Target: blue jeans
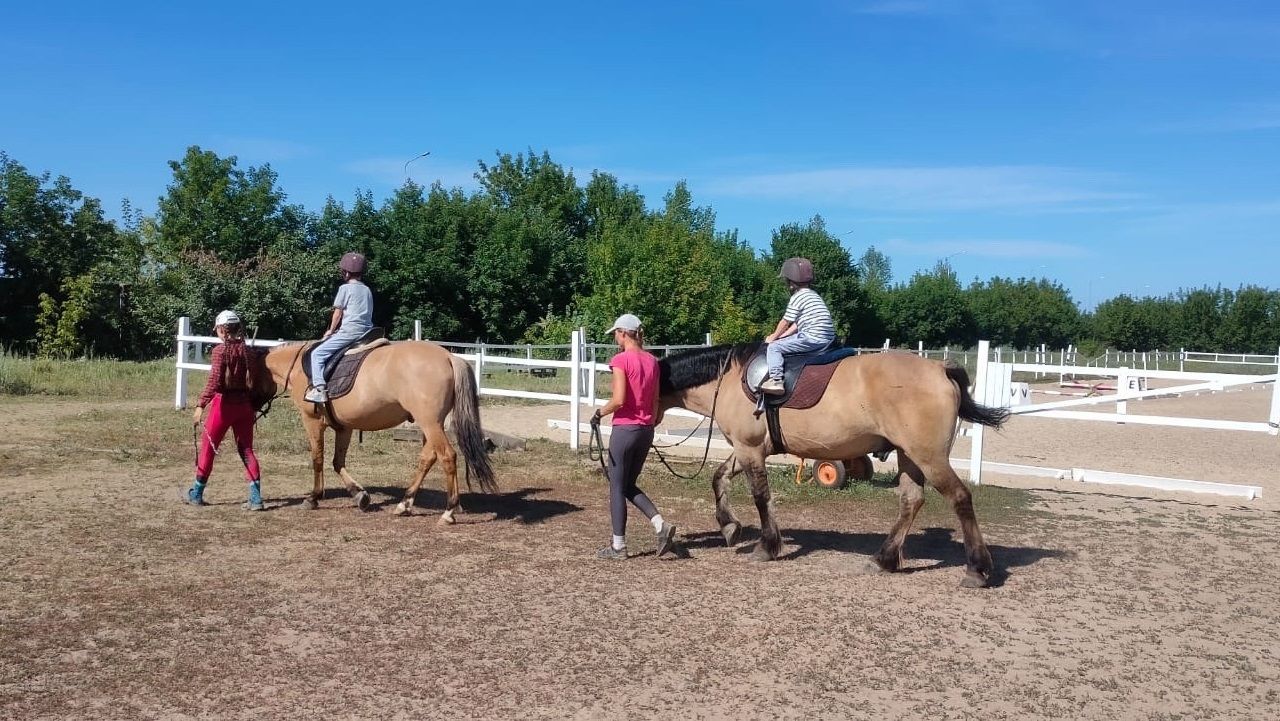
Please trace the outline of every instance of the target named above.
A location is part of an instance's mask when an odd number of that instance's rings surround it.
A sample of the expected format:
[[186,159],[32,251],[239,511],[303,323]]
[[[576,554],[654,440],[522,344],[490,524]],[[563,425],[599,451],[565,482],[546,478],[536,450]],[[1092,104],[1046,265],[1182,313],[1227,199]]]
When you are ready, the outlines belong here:
[[321,386],[325,384],[323,372],[331,357],[345,347],[353,343],[370,330],[366,328],[342,328],[319,344],[313,351],[311,357],[311,373],[312,385]]
[[769,378],[781,380],[783,376],[784,356],[811,353],[819,351],[830,345],[830,341],[822,342],[813,340],[801,333],[776,340],[768,345],[766,351],[766,358],[769,369]]

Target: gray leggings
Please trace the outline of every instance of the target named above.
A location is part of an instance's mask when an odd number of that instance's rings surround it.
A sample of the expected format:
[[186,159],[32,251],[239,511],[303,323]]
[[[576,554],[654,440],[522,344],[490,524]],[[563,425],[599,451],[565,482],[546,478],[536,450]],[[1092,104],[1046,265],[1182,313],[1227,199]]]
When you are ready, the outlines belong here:
[[627,500],[631,501],[650,520],[659,513],[651,500],[637,487],[636,482],[641,472],[653,440],[654,430],[653,426],[627,425],[614,425],[611,430],[607,461],[608,475],[610,482],[610,506],[613,535],[625,536],[627,517]]

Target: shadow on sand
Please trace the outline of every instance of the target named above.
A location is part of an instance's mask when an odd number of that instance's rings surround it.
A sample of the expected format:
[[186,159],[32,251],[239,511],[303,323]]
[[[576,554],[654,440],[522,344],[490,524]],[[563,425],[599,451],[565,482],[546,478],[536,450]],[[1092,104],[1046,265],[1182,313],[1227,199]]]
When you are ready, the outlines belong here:
[[[527,524],[535,523],[582,510],[578,505],[559,500],[533,497],[552,490],[548,488],[523,488],[504,493],[488,494],[462,492],[460,499],[462,514],[492,515],[493,521],[508,520]],[[374,497],[367,510],[371,512],[399,504],[406,489],[400,486],[365,486],[366,490]],[[423,514],[444,512],[446,496],[442,490],[431,488],[420,488],[414,499],[414,511]],[[351,497],[344,488],[325,488],[321,509],[355,509],[350,505]],[[284,499],[282,503],[272,505],[272,510],[300,505],[305,501],[306,495]]]

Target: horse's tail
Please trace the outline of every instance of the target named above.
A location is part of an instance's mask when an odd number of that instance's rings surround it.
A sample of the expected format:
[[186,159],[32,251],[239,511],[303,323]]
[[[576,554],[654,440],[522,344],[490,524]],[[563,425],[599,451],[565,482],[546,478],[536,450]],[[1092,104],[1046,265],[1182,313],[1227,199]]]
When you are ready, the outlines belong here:
[[975,403],[969,391],[969,377],[966,369],[950,360],[944,364],[946,376],[957,386],[960,396],[959,417],[964,420],[995,428],[1000,428],[1008,418],[1010,414],[1006,408],[994,408]]
[[463,359],[451,357],[454,380],[453,428],[466,465],[466,478],[469,489],[472,473],[477,477],[483,492],[495,493],[498,489],[488,455],[479,417],[479,398],[475,382],[470,368]]

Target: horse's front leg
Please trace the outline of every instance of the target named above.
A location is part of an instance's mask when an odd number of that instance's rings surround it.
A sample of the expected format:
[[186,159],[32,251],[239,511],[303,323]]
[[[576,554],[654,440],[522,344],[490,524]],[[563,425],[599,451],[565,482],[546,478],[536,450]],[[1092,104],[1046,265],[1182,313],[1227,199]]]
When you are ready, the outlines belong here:
[[734,513],[729,502],[728,493],[733,477],[741,472],[741,468],[737,463],[733,455],[721,463],[713,474],[711,482],[716,504],[716,519],[723,537],[727,546],[731,547],[737,545],[741,531],[741,523]]
[[761,538],[752,554],[753,560],[760,561],[774,560],[780,555],[782,547],[781,536],[776,522],[764,458],[752,459],[744,464],[749,478],[753,497],[761,521]]
[[332,464],[334,469],[342,479],[347,490],[351,495],[357,507],[361,510],[366,510],[370,503],[370,497],[368,493],[349,473],[346,468],[346,459],[353,433],[350,428],[335,431],[335,446]]
[[324,487],[324,426],[319,419],[303,415],[304,426],[309,442],[313,472],[313,489],[311,495],[304,500],[304,507],[309,510],[315,510],[323,495]]

